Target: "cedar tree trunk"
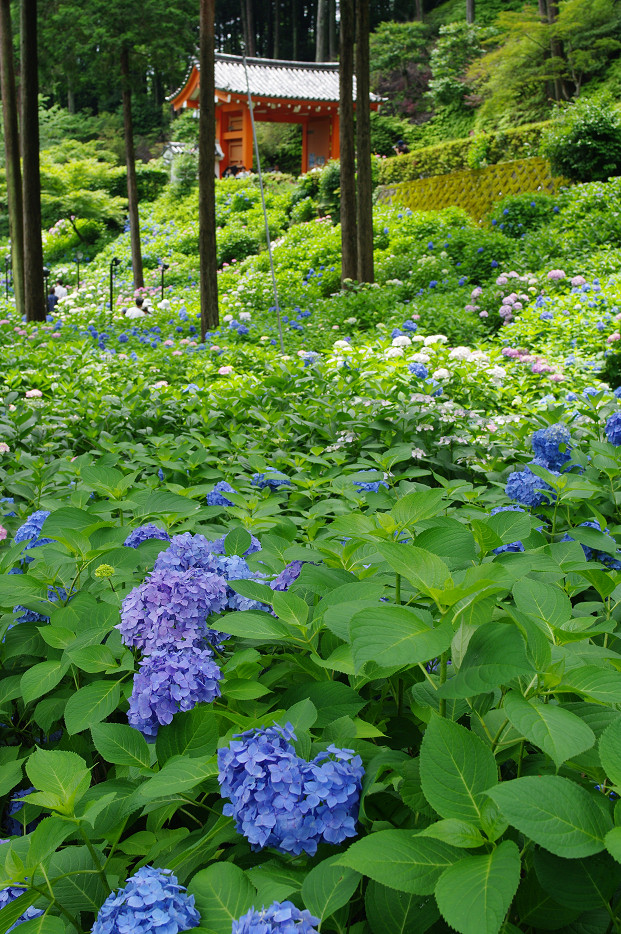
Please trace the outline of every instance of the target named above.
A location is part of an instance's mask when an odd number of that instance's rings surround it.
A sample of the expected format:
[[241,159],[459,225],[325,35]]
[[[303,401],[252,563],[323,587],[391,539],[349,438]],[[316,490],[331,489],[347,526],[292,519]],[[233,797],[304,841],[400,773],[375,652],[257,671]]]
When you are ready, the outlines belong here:
[[355,280],[357,275],[356,189],[355,166],[355,143],[353,89],[355,20],[354,13],[354,0],[340,0],[340,63],[339,67],[340,85],[340,172],[341,206],[340,210],[342,265],[341,280],[350,279]]
[[356,125],[357,169],[358,184],[357,199],[357,277],[359,282],[374,282],[373,242],[372,167],[370,111],[369,101],[370,97],[369,7],[369,0],[357,0],[356,33],[356,84],[357,90]]
[[200,0],[200,75],[199,104],[200,108],[199,129],[199,239],[200,273],[201,330],[203,340],[207,331],[219,327],[218,302],[216,223],[215,200],[215,175],[214,170],[216,135],[215,94],[215,71],[214,67],[215,45],[214,25],[215,19],[215,0]]
[[315,62],[322,62],[326,60],[327,30],[326,31],[327,21],[327,0],[317,0],[316,27],[315,33],[316,39]]
[[142,288],[144,283],[140,236],[138,197],[133,129],[130,76],[128,50],[124,47],[121,52],[120,61],[123,87],[122,94],[125,144],[129,219],[134,289]]
[[41,232],[41,193],[39,163],[38,80],[37,33],[37,0],[21,0],[21,96],[22,118],[21,124],[24,246],[24,301],[27,321],[45,321],[47,310],[43,273],[43,256]]
[[10,0],[0,0],[0,87],[2,93],[7,190],[13,278],[17,314],[21,317],[24,313],[23,236],[23,209],[18,122],[18,114],[13,57],[13,50],[10,8]]
[[475,0],[466,0],[466,24],[474,24],[475,20]]

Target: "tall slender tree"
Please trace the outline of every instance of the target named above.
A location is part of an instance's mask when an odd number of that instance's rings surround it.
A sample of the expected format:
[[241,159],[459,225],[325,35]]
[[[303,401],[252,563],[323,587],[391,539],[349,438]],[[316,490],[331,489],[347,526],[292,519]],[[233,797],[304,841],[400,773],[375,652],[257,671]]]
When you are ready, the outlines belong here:
[[37,0],[21,0],[20,44],[21,48],[21,121],[23,204],[24,258],[24,301],[27,321],[44,321],[46,316],[46,302],[43,273],[43,254],[41,232],[41,190],[39,164],[38,76],[37,29]]
[[7,189],[13,282],[17,313],[20,317],[24,312],[23,222],[22,180],[21,175],[19,139],[18,113],[13,54],[13,47],[10,0],[0,0],[0,87],[2,95]]
[[215,197],[215,174],[214,170],[216,135],[215,94],[215,37],[214,32],[215,0],[200,0],[200,79],[199,104],[200,108],[199,127],[199,242],[200,264],[201,331],[203,340],[207,331],[217,327],[219,322],[218,302],[216,224]]
[[144,288],[144,280],[140,232],[138,200],[138,192],[133,125],[131,79],[129,61],[129,50],[127,44],[122,44],[120,51],[120,69],[123,83],[122,92],[124,131],[128,202],[133,278],[134,289]]
[[315,58],[315,62],[322,62],[327,59],[328,23],[327,12],[328,14],[328,0],[317,0],[317,10],[315,28],[315,37],[316,41]]
[[355,167],[355,142],[353,88],[355,32],[355,0],[340,0],[340,61],[339,65],[340,87],[339,120],[340,140],[341,206],[340,210],[341,224],[342,280],[357,278],[356,188]]
[[466,0],[466,20],[467,24],[474,24],[475,20],[475,0]]
[[359,282],[374,282],[372,194],[373,193],[370,112],[369,102],[370,98],[369,0],[356,0],[356,98],[357,102],[356,115],[357,184],[357,277]]

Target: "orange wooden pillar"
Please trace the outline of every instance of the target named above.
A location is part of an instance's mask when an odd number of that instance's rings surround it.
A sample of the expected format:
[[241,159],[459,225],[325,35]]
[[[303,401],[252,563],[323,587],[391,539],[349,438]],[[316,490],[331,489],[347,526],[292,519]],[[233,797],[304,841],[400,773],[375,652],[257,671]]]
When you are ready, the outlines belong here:
[[242,152],[243,168],[248,171],[252,171],[253,165],[253,155],[254,145],[252,129],[252,120],[249,107],[247,104],[243,107],[242,114]]
[[304,118],[301,122],[302,128],[302,160],[301,171],[303,175],[309,170],[308,161],[308,119]]
[[[216,142],[221,148],[223,152],[225,152],[222,131],[222,111],[220,106],[216,105]],[[220,176],[222,172],[221,162],[216,162],[218,176]]]
[[340,157],[340,118],[338,112],[336,112],[332,115],[331,124],[331,137],[330,158],[337,161]]

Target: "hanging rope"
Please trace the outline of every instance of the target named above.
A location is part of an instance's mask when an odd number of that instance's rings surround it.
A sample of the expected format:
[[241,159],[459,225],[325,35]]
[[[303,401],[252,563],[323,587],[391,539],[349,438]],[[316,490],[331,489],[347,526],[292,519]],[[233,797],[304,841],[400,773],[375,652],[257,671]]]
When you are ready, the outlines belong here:
[[245,48],[245,43],[243,49],[243,62],[247,87],[248,104],[250,113],[255,153],[263,213],[267,246],[269,257],[271,274],[278,328],[280,350],[284,355],[284,348],[280,307],[278,289],[275,272],[265,196],[262,173],[254,115]]

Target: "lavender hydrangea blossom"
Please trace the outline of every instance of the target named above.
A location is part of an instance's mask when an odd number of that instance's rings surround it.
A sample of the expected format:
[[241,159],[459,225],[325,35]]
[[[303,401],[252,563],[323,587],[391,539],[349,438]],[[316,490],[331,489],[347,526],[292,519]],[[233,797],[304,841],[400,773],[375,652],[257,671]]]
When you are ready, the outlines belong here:
[[[531,441],[536,463],[550,470],[561,470],[570,458],[571,444],[570,445],[571,436],[568,427],[560,422],[534,432]],[[560,450],[562,445],[565,450]]]
[[23,821],[16,817],[19,811],[23,810],[24,802],[20,800],[34,792],[35,788],[31,786],[13,793],[10,802],[6,808],[3,825],[7,832],[12,836],[24,835],[33,831],[42,818],[40,816],[25,826]]
[[[523,506],[534,508],[551,502],[545,491],[552,491],[551,486],[527,468],[524,470],[511,473],[508,478],[505,490],[507,496]],[[550,471],[558,475],[557,471]],[[553,499],[555,494],[553,492],[551,498]]]
[[194,896],[187,895],[185,887],[178,884],[177,879],[170,870],[144,866],[128,879],[125,887],[110,894],[101,907],[92,930],[92,934],[177,934],[200,925],[200,915],[194,905]]
[[215,644],[227,637],[214,630],[207,629],[206,620],[209,614],[223,612],[227,603],[227,583],[221,576],[196,569],[185,571],[174,571],[162,569],[154,571],[125,597],[122,604],[121,621],[117,626],[126,645],[135,647],[148,654],[158,650],[186,645],[195,645],[207,640]]
[[282,473],[275,471],[271,471],[268,473],[257,473],[252,476],[251,480],[251,484],[260,488],[261,489],[268,487],[273,490],[277,489],[281,486],[291,486],[291,481]]
[[[27,542],[27,549],[30,549],[52,543],[52,539],[40,537],[43,525],[45,521],[50,514],[50,511],[42,510],[37,510],[31,514],[15,533],[14,540],[16,543]],[[26,554],[21,557],[22,562],[29,563],[33,560],[32,556]]]
[[128,722],[148,739],[156,737],[159,726],[171,723],[174,715],[179,711],[188,711],[200,703],[210,703],[222,694],[218,683],[222,678],[222,673],[214,661],[211,650],[191,646],[153,653],[141,662],[139,671],[135,674],[132,694],[129,701]]
[[[587,561],[596,561],[608,568],[612,570],[621,570],[621,561],[610,554],[581,543],[584,554]],[[593,521],[585,521],[578,526],[580,527],[591,528],[610,536],[610,532],[607,527],[602,530],[599,522]],[[560,541],[567,542],[576,541],[569,534],[565,534]],[[618,550],[617,554],[621,554]]]
[[[24,894],[25,888],[14,886],[9,886],[0,890],[0,910]],[[14,924],[7,929],[7,934],[12,931],[19,925],[24,922],[40,916],[45,913],[40,909],[30,905],[22,914]],[[0,843],[6,842],[4,839]]]
[[299,576],[304,562],[300,561],[293,561],[285,567],[275,579],[270,582],[269,586],[275,591],[287,591]]
[[262,907],[260,911],[253,907],[245,914],[237,920],[233,921],[232,934],[318,934],[315,926],[320,924],[320,920],[316,918],[307,910],[301,910],[289,901],[282,902],[274,901],[269,908]]
[[621,410],[620,412],[616,412],[608,418],[605,427],[605,431],[609,442],[614,445],[617,446],[621,445]]
[[206,496],[207,505],[232,506],[233,502],[221,494],[224,492],[234,493],[238,492],[234,490],[227,481],[219,481]]
[[146,524],[131,531],[124,542],[124,546],[136,549],[145,541],[152,539],[160,540],[170,542],[171,540],[169,535],[166,531],[159,528],[153,524]]
[[338,844],[357,834],[354,813],[358,805],[361,781],[364,771],[360,758],[350,750],[340,750],[333,746],[310,762],[298,757],[291,743],[295,738],[291,724],[245,732],[218,751],[219,780],[222,795],[231,801],[224,806],[223,814],[235,817],[237,831],[246,837],[254,849],[271,846],[282,852],[315,854],[319,842]]

